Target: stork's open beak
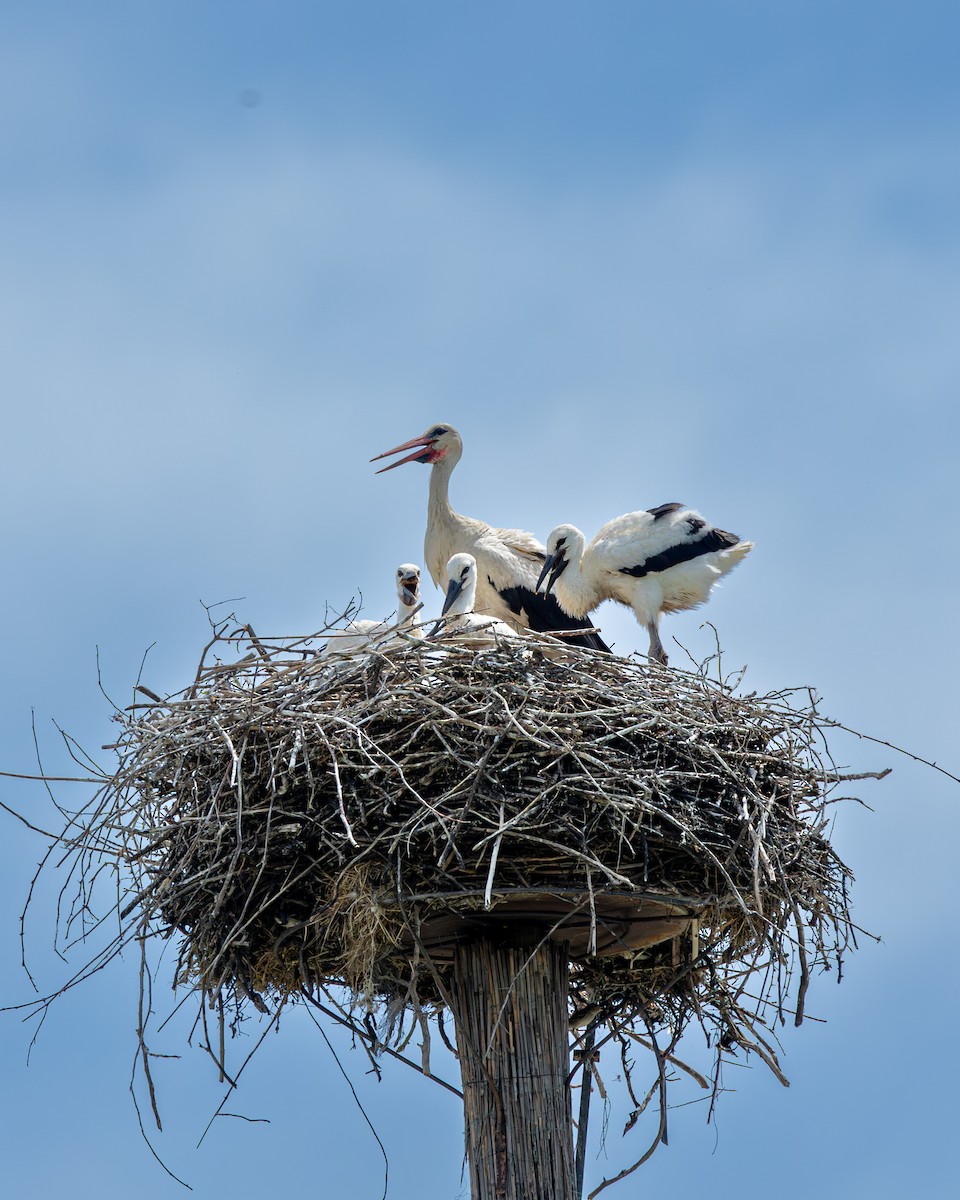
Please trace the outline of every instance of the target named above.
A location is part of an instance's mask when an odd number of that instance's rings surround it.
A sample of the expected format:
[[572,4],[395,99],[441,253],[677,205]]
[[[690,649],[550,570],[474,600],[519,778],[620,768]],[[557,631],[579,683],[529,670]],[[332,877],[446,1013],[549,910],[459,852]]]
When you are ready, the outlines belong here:
[[[413,448],[432,447],[434,440],[425,434],[404,443],[371,459],[371,463],[394,454]],[[382,473],[410,461],[429,462],[429,449],[425,452],[418,449],[409,455],[380,469],[375,473]]]
[[410,575],[406,576],[402,576],[400,581],[403,600],[406,605],[412,607],[418,603],[419,599],[419,576],[415,575]]
[[[537,592],[544,590],[545,594],[550,593],[556,581],[569,563],[563,551],[558,554],[549,555],[546,560],[539,576],[536,587]],[[542,586],[549,573],[545,590]]]
[[446,614],[456,599],[462,591],[464,586],[462,580],[450,579],[442,611],[442,616]]

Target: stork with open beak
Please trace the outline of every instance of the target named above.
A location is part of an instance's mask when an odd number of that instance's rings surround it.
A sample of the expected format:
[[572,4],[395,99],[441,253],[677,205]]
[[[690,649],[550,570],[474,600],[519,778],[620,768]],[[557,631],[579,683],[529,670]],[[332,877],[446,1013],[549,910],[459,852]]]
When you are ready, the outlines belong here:
[[420,607],[420,569],[416,564],[404,563],[396,569],[396,582],[398,601],[397,620],[393,622],[362,619],[349,622],[342,632],[335,632],[326,644],[325,653],[327,658],[347,657],[366,652],[376,647],[382,647],[399,639],[400,631],[408,637],[423,638],[423,633],[418,614]]
[[605,524],[586,547],[584,534],[573,525],[560,525],[551,532],[547,544],[547,557],[536,585],[555,595],[565,612],[583,618],[608,598],[630,607],[649,634],[649,657],[665,666],[668,660],[659,633],[660,614],[694,608],[707,601],[711,589],[720,577],[734,568],[752,549],[754,544],[709,524],[699,513],[675,502],[647,510],[625,514]]
[[450,476],[462,453],[462,439],[453,427],[446,423],[433,425],[422,435],[377,456],[371,462],[408,451],[413,452],[381,469],[378,474],[411,461],[431,465],[427,523],[424,546],[426,564],[436,586],[446,587],[446,566],[453,555],[466,552],[475,558],[477,569],[476,612],[501,619],[518,631],[531,630],[548,633],[583,629],[583,633],[563,639],[568,642],[610,652],[588,619],[568,615],[553,596],[538,594],[537,579],[546,558],[544,546],[531,534],[522,530],[497,528],[453,511],[448,494]]

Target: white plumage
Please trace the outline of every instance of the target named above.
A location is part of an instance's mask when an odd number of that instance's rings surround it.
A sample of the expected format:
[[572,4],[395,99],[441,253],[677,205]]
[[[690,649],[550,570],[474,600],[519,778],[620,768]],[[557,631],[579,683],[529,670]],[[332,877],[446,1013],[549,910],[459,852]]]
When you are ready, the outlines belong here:
[[449,559],[446,570],[447,588],[441,619],[431,634],[431,638],[439,633],[456,637],[458,641],[474,647],[496,645],[500,638],[516,638],[516,632],[513,627],[495,617],[474,611],[478,576],[476,559],[470,553],[457,553]]
[[424,434],[377,456],[372,462],[410,449],[414,452],[382,469],[379,473],[413,461],[431,465],[427,525],[424,546],[426,564],[436,586],[446,586],[445,572],[450,558],[457,553],[469,553],[477,560],[476,612],[496,617],[520,631],[528,627],[544,633],[583,628],[584,634],[566,640],[604,650],[608,649],[587,620],[566,614],[551,596],[537,595],[537,578],[545,559],[545,547],[531,534],[522,530],[497,528],[454,511],[449,503],[449,478],[462,453],[462,441],[457,431],[448,424],[436,424]]
[[675,503],[620,516],[604,525],[587,547],[584,534],[573,525],[560,525],[553,530],[547,542],[547,558],[537,584],[555,595],[566,613],[583,617],[608,598],[630,607],[650,636],[649,656],[665,665],[668,659],[657,630],[661,613],[692,609],[705,602],[714,583],[739,563],[753,547],[752,543],[710,525],[698,512]]
[[328,658],[345,657],[367,652],[375,646],[382,646],[398,639],[401,629],[406,636],[422,638],[423,632],[417,611],[420,606],[420,568],[414,564],[406,563],[397,567],[396,576],[398,607],[396,622],[363,619],[350,622],[345,626],[344,631],[335,633],[326,644],[325,653]]

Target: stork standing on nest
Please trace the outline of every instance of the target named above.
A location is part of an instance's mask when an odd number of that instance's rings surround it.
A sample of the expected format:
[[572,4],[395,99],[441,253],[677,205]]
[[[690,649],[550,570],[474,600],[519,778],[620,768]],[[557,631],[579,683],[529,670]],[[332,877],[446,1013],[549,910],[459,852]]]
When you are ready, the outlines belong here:
[[376,644],[383,645],[387,635],[396,635],[400,630],[412,637],[423,638],[423,633],[417,613],[420,607],[420,568],[414,564],[406,563],[397,567],[396,580],[398,601],[397,622],[376,621],[364,619],[349,622],[342,633],[336,633],[327,643],[325,649],[326,657],[346,657],[363,652]]
[[546,559],[545,547],[531,534],[522,530],[497,528],[453,511],[448,494],[450,476],[462,453],[462,441],[456,430],[448,424],[435,424],[422,435],[377,456],[371,462],[408,450],[414,451],[376,473],[380,473],[411,461],[431,465],[427,525],[424,547],[426,564],[436,586],[446,586],[446,565],[456,553],[470,553],[476,560],[477,571],[476,612],[501,619],[518,631],[526,629],[549,633],[581,629],[584,633],[563,640],[603,651],[610,651],[587,618],[567,614],[552,595],[538,595],[537,577]]
[[433,638],[439,633],[454,635],[461,641],[473,646],[495,646],[502,637],[513,638],[517,636],[514,628],[498,618],[476,612],[475,605],[478,576],[476,559],[469,553],[459,553],[452,556],[448,562],[446,571],[447,589],[441,618],[429,636]]
[[584,534],[573,525],[560,525],[551,532],[547,544],[547,557],[536,585],[555,595],[565,612],[581,618],[608,598],[632,608],[638,620],[649,632],[649,657],[665,665],[668,660],[658,630],[660,614],[694,608],[705,602],[715,581],[735,567],[752,549],[754,544],[710,525],[699,513],[676,502],[621,516],[605,524],[587,547]]

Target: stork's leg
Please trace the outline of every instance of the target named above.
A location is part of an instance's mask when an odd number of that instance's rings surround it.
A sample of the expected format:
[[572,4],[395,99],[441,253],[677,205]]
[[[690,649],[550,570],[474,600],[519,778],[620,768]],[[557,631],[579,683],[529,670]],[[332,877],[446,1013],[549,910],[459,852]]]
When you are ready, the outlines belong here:
[[650,640],[648,654],[651,659],[665,666],[668,662],[668,658],[660,638],[658,629],[655,621],[649,621],[646,626]]

